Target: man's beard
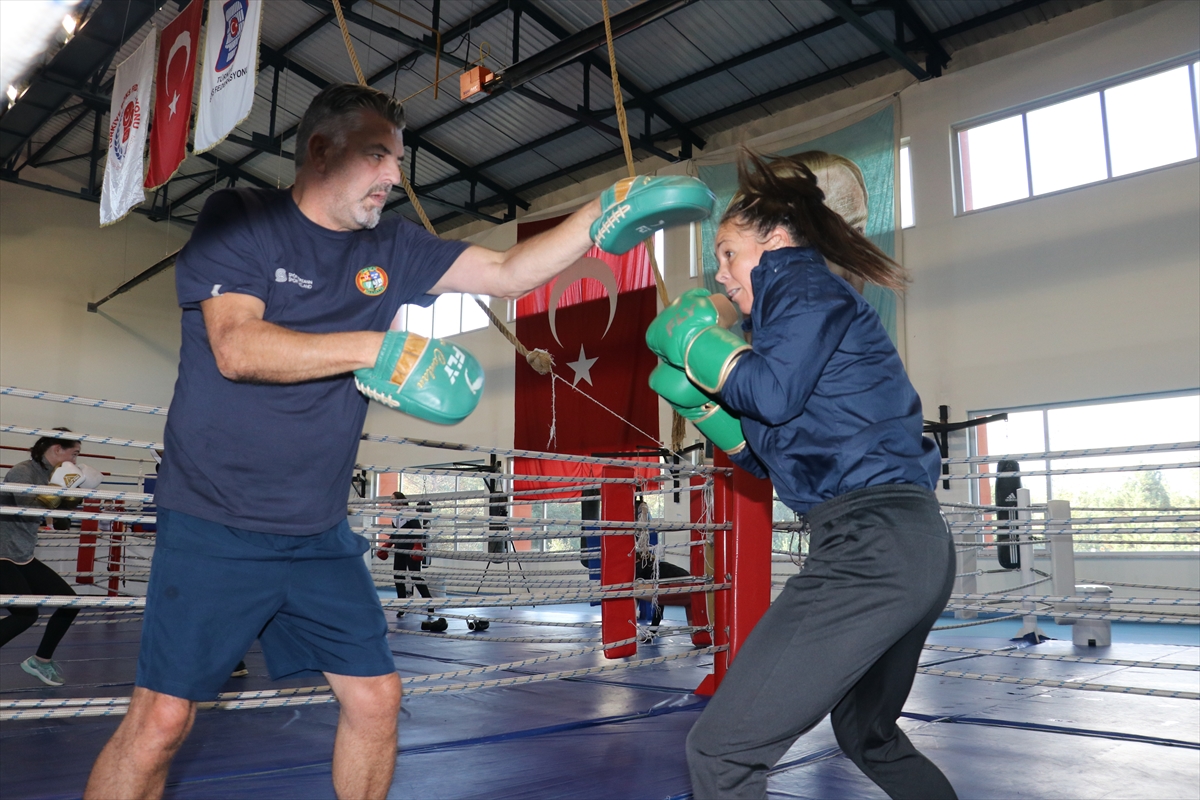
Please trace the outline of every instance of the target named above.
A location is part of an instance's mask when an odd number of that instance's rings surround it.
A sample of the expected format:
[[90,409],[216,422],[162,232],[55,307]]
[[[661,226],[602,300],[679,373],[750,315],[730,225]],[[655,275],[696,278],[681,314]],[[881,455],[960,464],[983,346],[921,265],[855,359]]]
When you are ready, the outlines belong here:
[[370,195],[379,192],[385,192],[390,193],[391,186],[387,184],[382,184],[371,187],[365,195],[352,205],[351,210],[353,220],[360,229],[373,229],[380,222],[383,206],[365,205]]

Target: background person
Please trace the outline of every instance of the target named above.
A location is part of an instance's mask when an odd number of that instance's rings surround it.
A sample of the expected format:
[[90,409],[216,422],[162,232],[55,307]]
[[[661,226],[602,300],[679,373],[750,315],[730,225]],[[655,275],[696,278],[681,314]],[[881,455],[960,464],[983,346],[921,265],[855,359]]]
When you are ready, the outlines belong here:
[[[52,569],[34,556],[41,519],[32,516],[0,515],[0,594],[63,595],[75,596],[76,591]],[[4,482],[66,487],[68,479],[77,488],[93,488],[99,485],[102,476],[91,468],[74,464],[80,453],[80,441],[41,436],[30,449],[31,458],[14,465],[5,475]],[[21,663],[21,669],[50,686],[61,686],[65,681],[60,668],[53,659],[56,648],[78,613],[78,609],[63,607],[53,611],[35,654]],[[37,622],[39,614],[37,607],[8,606],[8,615],[0,621],[0,648]],[[80,499],[49,495],[43,496],[3,493],[0,497],[2,505],[32,508],[75,508],[81,503]],[[54,429],[67,432],[67,427]],[[67,476],[79,476],[73,481]]]

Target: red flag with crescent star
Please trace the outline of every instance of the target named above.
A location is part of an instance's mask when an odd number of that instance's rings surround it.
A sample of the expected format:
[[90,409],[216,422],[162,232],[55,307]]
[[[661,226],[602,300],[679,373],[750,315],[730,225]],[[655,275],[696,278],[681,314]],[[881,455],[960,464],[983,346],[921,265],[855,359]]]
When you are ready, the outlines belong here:
[[149,142],[149,167],[144,183],[145,188],[154,189],[168,181],[185,158],[190,119],[202,13],[202,0],[191,0],[188,6],[170,23],[164,28],[161,38],[156,75],[155,112]]
[[[647,382],[657,360],[644,341],[645,331],[657,312],[657,296],[646,246],[641,244],[622,256],[612,255],[593,248],[552,282],[522,297],[517,304],[516,332],[523,345],[548,351],[554,359],[558,381],[537,373],[520,354],[516,354],[514,442],[515,448],[576,455],[623,452],[658,448],[658,401]],[[513,465],[516,474],[592,477],[600,472],[586,464],[518,458]],[[562,218],[518,224],[518,242],[559,223]],[[516,489],[540,488],[549,484],[518,480]]]

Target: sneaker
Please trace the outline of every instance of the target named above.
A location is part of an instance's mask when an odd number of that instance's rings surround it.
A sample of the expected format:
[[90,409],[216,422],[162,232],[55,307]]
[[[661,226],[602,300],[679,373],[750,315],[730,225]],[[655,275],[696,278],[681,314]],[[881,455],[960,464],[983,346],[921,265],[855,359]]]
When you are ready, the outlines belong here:
[[66,682],[54,661],[43,662],[35,656],[31,656],[20,664],[21,668],[27,673],[36,677],[45,684],[51,686],[61,686]]
[[239,661],[237,665],[231,673],[231,677],[244,677],[248,676],[248,669],[244,661]]

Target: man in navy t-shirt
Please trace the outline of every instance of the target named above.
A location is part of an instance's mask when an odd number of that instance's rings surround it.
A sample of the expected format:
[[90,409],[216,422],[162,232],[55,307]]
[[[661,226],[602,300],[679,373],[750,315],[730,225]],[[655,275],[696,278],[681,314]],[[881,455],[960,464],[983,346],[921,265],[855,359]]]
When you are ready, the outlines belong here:
[[401,687],[385,637],[386,624],[373,582],[361,557],[369,545],[348,528],[346,498],[368,402],[356,389],[351,371],[374,367],[389,324],[402,303],[430,304],[442,292],[466,292],[514,298],[545,283],[582,256],[592,245],[589,229],[603,209],[594,200],[555,228],[502,253],[438,238],[399,217],[379,219],[390,191],[401,179],[403,112],[399,102],[374,89],[334,84],[315,97],[297,130],[295,186],[280,190],[239,189],[216,192],[209,199],[176,266],[182,325],[180,368],[165,435],[166,447],[156,495],[159,524],[135,687],[127,716],[98,759],[85,792],[90,797],[160,796],[170,762],[190,729],[197,701],[212,699],[253,640],[259,637],[272,678],[322,671],[341,704],[332,769],[338,797],[384,797],[391,783]]

